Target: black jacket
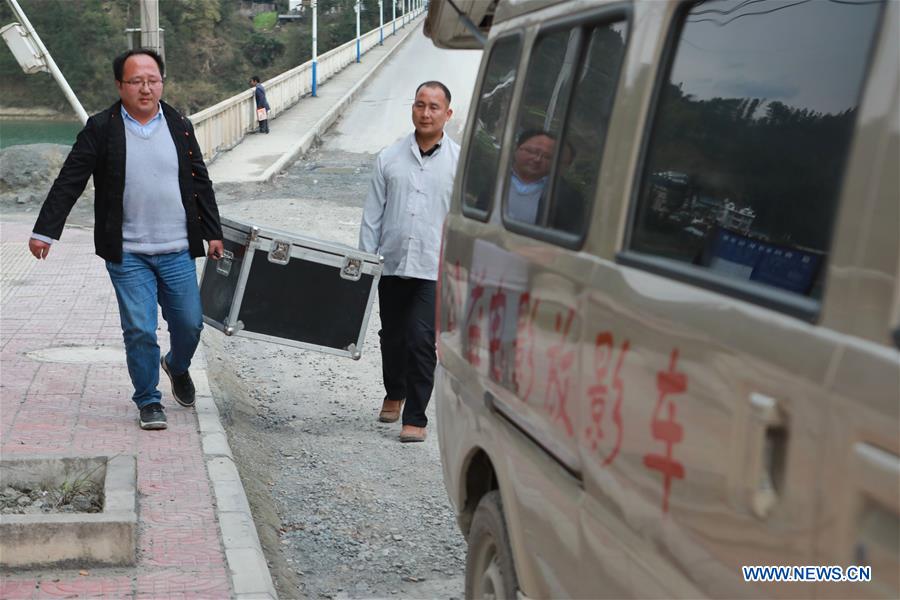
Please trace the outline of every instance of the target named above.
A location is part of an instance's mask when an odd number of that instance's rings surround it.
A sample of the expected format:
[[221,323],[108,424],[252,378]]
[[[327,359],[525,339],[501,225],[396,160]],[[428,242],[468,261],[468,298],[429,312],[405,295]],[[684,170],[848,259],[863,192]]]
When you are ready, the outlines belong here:
[[264,108],[268,111],[271,109],[267,101],[265,90],[262,84],[260,83],[255,86],[255,100],[257,108]]
[[[40,211],[33,232],[55,239],[60,239],[65,222],[72,208],[84,189],[90,176],[94,175],[95,195],[95,218],[94,237],[96,254],[107,260],[118,263],[122,260],[122,234],[126,149],[125,133],[120,101],[106,110],[91,116],[79,134]],[[219,240],[223,237],[213,189],[191,122],[163,101],[162,110],[178,154],[179,170],[178,177],[187,223],[189,249],[192,256],[199,257],[205,254],[203,240]]]

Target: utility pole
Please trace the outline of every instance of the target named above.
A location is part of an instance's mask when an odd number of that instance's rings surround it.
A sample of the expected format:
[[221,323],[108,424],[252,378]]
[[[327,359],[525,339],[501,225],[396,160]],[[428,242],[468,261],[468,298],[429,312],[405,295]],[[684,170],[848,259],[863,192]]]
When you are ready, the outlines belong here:
[[312,18],[312,95],[314,98],[317,94],[317,0],[311,0]]
[[21,24],[25,31],[23,37],[25,42],[32,42],[37,52],[33,58],[37,61],[43,63],[40,70],[49,71],[61,89],[83,125],[87,122],[88,116],[74,92],[67,82],[65,78],[52,57],[16,0],[7,0],[7,2]]
[[141,36],[141,47],[152,49],[165,59],[164,45],[162,31],[159,26],[159,0],[140,0]]
[[396,35],[396,12],[397,0],[391,0],[392,8],[392,34]]
[[379,10],[379,26],[380,38],[379,45],[383,45],[383,37],[384,39],[383,30],[383,0],[378,0]]
[[355,5],[356,9],[356,62],[360,63],[361,50],[360,35],[360,17],[361,7],[360,0],[357,0]]

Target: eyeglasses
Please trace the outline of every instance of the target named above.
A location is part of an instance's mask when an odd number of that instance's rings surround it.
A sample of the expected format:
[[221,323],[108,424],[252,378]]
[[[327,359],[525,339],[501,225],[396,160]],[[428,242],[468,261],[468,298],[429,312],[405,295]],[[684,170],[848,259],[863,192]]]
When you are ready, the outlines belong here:
[[542,160],[548,161],[552,159],[552,153],[546,153],[534,148],[523,146],[518,149],[527,155],[532,158],[536,158]]
[[161,79],[150,79],[148,80],[136,79],[128,80],[122,82],[129,86],[137,88],[143,88],[145,85],[149,88],[154,88],[159,87],[163,83]]

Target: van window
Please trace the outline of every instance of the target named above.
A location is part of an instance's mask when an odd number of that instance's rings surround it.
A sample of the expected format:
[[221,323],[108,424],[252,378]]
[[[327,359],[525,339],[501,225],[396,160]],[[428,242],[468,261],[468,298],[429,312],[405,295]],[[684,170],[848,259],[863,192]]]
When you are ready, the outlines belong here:
[[493,45],[478,99],[475,121],[475,128],[472,135],[466,164],[463,203],[463,212],[470,216],[485,219],[490,207],[496,181],[500,150],[515,81],[521,43],[519,35],[498,39]]
[[624,57],[627,26],[624,21],[593,29],[588,39],[584,62],[577,73],[570,114],[561,140],[561,149],[547,215],[547,224],[550,228],[581,236],[586,232],[591,201],[595,194],[601,159],[621,65]]
[[[711,280],[718,289],[739,290],[751,300],[780,297],[820,299],[845,162],[854,126],[868,57],[882,6],[871,2],[800,2],[771,9],[735,0],[697,3],[683,17],[673,56],[662,83],[632,219],[628,249],[672,262],[672,273],[698,273],[696,281]],[[676,262],[693,265],[687,269],[674,266]]]
[[[553,31],[539,37],[532,52],[517,122],[515,145],[507,181],[505,217],[510,221],[563,232],[580,237],[586,228],[589,205],[594,194],[601,156],[621,64],[624,57],[627,25],[621,22]],[[525,229],[523,233],[540,233]],[[550,241],[561,241],[550,236]]]
[[507,219],[528,224],[539,224],[546,195],[545,190],[549,180],[572,81],[573,64],[577,59],[577,29],[564,29],[541,35],[535,42],[531,54],[515,131],[514,143],[506,189],[505,215]]

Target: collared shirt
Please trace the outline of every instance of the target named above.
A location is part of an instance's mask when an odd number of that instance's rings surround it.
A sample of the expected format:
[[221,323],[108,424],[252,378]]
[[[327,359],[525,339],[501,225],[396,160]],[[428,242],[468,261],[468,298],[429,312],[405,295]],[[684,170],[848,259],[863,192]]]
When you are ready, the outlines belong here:
[[419,149],[421,157],[431,156],[441,147],[441,143],[440,141],[427,150],[422,150],[421,148]]
[[130,115],[122,104],[121,109],[121,114],[123,118],[123,122],[128,129],[133,133],[145,139],[149,139],[155,129],[164,119],[161,105],[158,105],[158,111],[154,117],[146,124],[142,124]]
[[360,231],[359,249],[384,256],[384,275],[436,280],[443,223],[449,208],[459,153],[459,145],[445,135],[440,146],[430,155],[422,157],[414,132],[382,151],[378,155],[364,209]]

